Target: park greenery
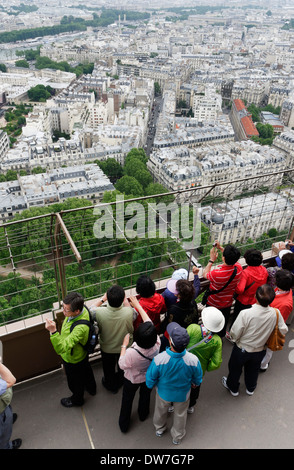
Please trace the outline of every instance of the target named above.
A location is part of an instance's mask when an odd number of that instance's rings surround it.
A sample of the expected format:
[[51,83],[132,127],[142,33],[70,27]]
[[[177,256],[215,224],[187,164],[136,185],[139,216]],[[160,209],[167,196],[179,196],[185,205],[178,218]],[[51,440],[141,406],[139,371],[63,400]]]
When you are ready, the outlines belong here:
[[286,21],[284,25],[281,29],[284,30],[290,30],[294,29],[294,18],[290,18],[292,19]]
[[251,104],[247,106],[247,110],[251,113],[253,122],[261,122],[262,120],[261,116],[261,112],[265,111],[270,112],[273,114],[278,115],[280,114],[281,108],[280,106],[276,107],[270,104],[264,107],[258,107],[253,103],[251,103]]
[[4,12],[5,14],[10,15],[16,16],[20,14],[21,13],[29,13],[34,12],[38,10],[38,7],[34,5],[26,5],[23,3],[19,4],[21,5],[11,5],[11,7],[5,7],[1,5],[0,6],[0,11]]
[[7,123],[5,127],[0,128],[7,133],[10,139],[11,148],[16,141],[18,136],[22,133],[22,128],[26,123],[26,117],[31,110],[32,112],[32,105],[20,104],[10,108],[6,111],[4,116]]
[[28,96],[31,101],[36,102],[46,102],[47,99],[54,95],[55,95],[55,90],[53,89],[49,86],[45,86],[41,84],[39,84],[34,87],[30,88],[28,91]]
[[275,107],[270,104],[264,107],[258,107],[253,103],[247,106],[247,110],[251,113],[252,119],[259,133],[259,136],[254,136],[250,139],[262,145],[272,145],[274,138],[274,128],[269,123],[265,124],[261,122],[262,120],[261,115],[262,111],[266,111],[276,115],[280,115],[281,107]]
[[[111,239],[106,238],[98,239],[93,236],[93,228],[97,220],[90,201],[76,198],[72,198],[63,203],[56,203],[46,207],[31,208],[15,216],[13,220],[26,221],[7,226],[6,233],[0,226],[0,262],[2,266],[10,266],[10,254],[6,242],[8,236],[10,241],[14,264],[21,267],[28,266],[33,278],[29,279],[15,273],[9,273],[7,277],[1,276],[0,287],[0,303],[1,307],[0,324],[51,309],[57,298],[56,278],[59,279],[59,273],[55,271],[53,263],[50,230],[51,214],[63,211],[63,219],[82,257],[82,264],[77,262],[64,235],[62,235],[63,259],[66,260],[65,267],[67,290],[78,290],[87,298],[93,298],[105,292],[109,286],[116,282],[126,288],[134,285],[139,274],[143,272],[160,277],[168,277],[172,271],[171,264],[188,264],[185,252],[179,243],[170,237],[149,239],[127,239],[123,238]],[[114,192],[106,192],[102,202],[113,202],[118,194],[123,195],[125,200],[138,196],[161,194],[167,191],[161,185],[153,183],[146,166],[147,158],[143,149],[134,149],[129,152],[124,168],[111,159],[98,163],[108,175],[117,179]],[[130,176],[132,165],[140,167],[140,171],[133,171],[134,176]],[[11,180],[16,175],[6,174],[7,179]],[[84,210],[69,212],[65,211],[79,208]],[[49,217],[35,218],[31,218],[45,215]],[[147,202],[143,201],[144,206],[147,210]]]
[[[76,18],[72,15],[63,17],[59,24],[53,26],[33,28],[9,31],[0,33],[0,44],[21,41],[51,35],[57,35],[63,33],[69,33],[81,31],[86,31],[88,27],[96,28],[99,27],[106,27],[118,21],[119,14],[123,18],[125,14],[128,20],[141,20],[148,19],[151,15],[148,13],[143,13],[125,10],[116,10],[101,8],[99,7],[100,15],[94,12],[92,20],[85,20],[81,18]],[[95,7],[90,9],[94,11]]]
[[46,68],[63,71],[66,72],[75,73],[78,78],[83,74],[92,74],[94,67],[94,63],[79,64],[75,66],[71,66],[67,61],[62,61],[58,62],[51,59],[45,56],[40,56],[40,46],[36,49],[22,50],[15,51],[17,56],[24,56],[24,59],[21,59],[15,62],[15,66],[29,68],[30,62],[34,62],[34,67],[39,70]]

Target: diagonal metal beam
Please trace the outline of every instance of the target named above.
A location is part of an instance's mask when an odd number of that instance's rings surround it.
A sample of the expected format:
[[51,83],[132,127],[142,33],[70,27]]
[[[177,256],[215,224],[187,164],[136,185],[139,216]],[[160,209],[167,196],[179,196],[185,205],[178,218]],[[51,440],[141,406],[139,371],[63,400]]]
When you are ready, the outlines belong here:
[[9,252],[10,261],[12,266],[12,268],[14,272],[16,271],[16,267],[15,266],[11,249],[11,244],[10,246],[7,230],[5,226],[4,229],[5,235],[7,247]]
[[60,226],[67,240],[70,245],[73,252],[78,262],[80,263],[82,262],[82,258],[74,242],[71,237],[69,232],[59,212],[56,215],[56,224]]

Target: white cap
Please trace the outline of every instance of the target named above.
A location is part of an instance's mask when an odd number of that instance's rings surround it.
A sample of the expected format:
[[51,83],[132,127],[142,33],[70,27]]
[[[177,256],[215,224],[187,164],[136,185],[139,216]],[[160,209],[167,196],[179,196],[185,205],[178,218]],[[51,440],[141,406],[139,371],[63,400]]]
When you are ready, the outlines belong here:
[[186,269],[182,268],[179,269],[174,271],[172,275],[172,279],[180,280],[181,279],[188,279],[188,271]]
[[287,249],[284,249],[280,251],[279,253],[279,257],[281,260],[283,256],[288,253],[292,253],[292,251]]
[[201,316],[203,324],[208,330],[216,333],[222,330],[224,326],[225,322],[225,319],[221,311],[214,307],[206,307],[201,311]]

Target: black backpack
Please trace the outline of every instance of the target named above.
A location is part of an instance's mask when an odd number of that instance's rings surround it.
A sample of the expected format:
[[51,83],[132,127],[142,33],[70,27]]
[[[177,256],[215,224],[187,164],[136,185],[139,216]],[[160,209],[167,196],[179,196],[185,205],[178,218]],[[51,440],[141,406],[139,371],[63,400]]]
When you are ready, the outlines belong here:
[[[89,334],[88,339],[85,345],[82,345],[84,349],[89,353],[87,354],[93,354],[96,347],[98,343],[98,330],[97,326],[96,326],[87,306],[85,304],[84,306],[87,310],[89,314],[89,320],[78,320],[73,323],[70,328],[70,332],[72,332],[75,327],[82,324],[89,326]],[[73,353],[73,347],[71,353],[72,355]]]

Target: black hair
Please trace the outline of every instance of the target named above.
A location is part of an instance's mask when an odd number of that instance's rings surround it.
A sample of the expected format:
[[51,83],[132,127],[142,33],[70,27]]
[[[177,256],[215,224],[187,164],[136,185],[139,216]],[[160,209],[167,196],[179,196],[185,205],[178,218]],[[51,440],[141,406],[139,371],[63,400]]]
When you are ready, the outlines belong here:
[[275,297],[275,292],[273,288],[269,285],[268,284],[264,284],[264,285],[258,287],[256,291],[256,299],[261,306],[266,307],[270,305],[274,299]]
[[125,292],[123,288],[121,286],[117,285],[112,285],[107,291],[107,300],[110,306],[116,308],[120,307],[122,304],[124,300],[125,296]]
[[153,296],[155,293],[155,284],[151,278],[145,275],[141,275],[137,280],[136,287],[136,292],[142,297],[147,298]]
[[240,252],[235,246],[231,245],[227,245],[224,249],[223,254],[223,256],[227,265],[234,265],[239,259],[241,255]]
[[289,291],[291,288],[293,284],[293,277],[291,273],[287,270],[283,269],[276,271],[275,278],[277,287],[283,290],[284,291]]
[[75,312],[77,310],[82,311],[84,306],[84,299],[81,294],[80,294],[76,292],[71,292],[65,296],[63,300],[63,304],[70,305],[70,308],[72,312]]
[[283,255],[281,259],[281,267],[291,272],[294,271],[294,253],[287,253]]
[[246,251],[244,255],[244,258],[248,266],[260,266],[263,260],[263,257],[262,252],[254,248],[251,248]]
[[156,344],[157,338],[157,332],[155,327],[151,321],[146,321],[148,322],[141,323],[135,331],[134,334],[134,340],[140,348],[141,347],[145,349],[148,349],[152,347]]
[[191,282],[187,280],[181,279],[176,282],[176,288],[181,301],[186,302],[191,302],[193,299],[195,295],[195,289]]

